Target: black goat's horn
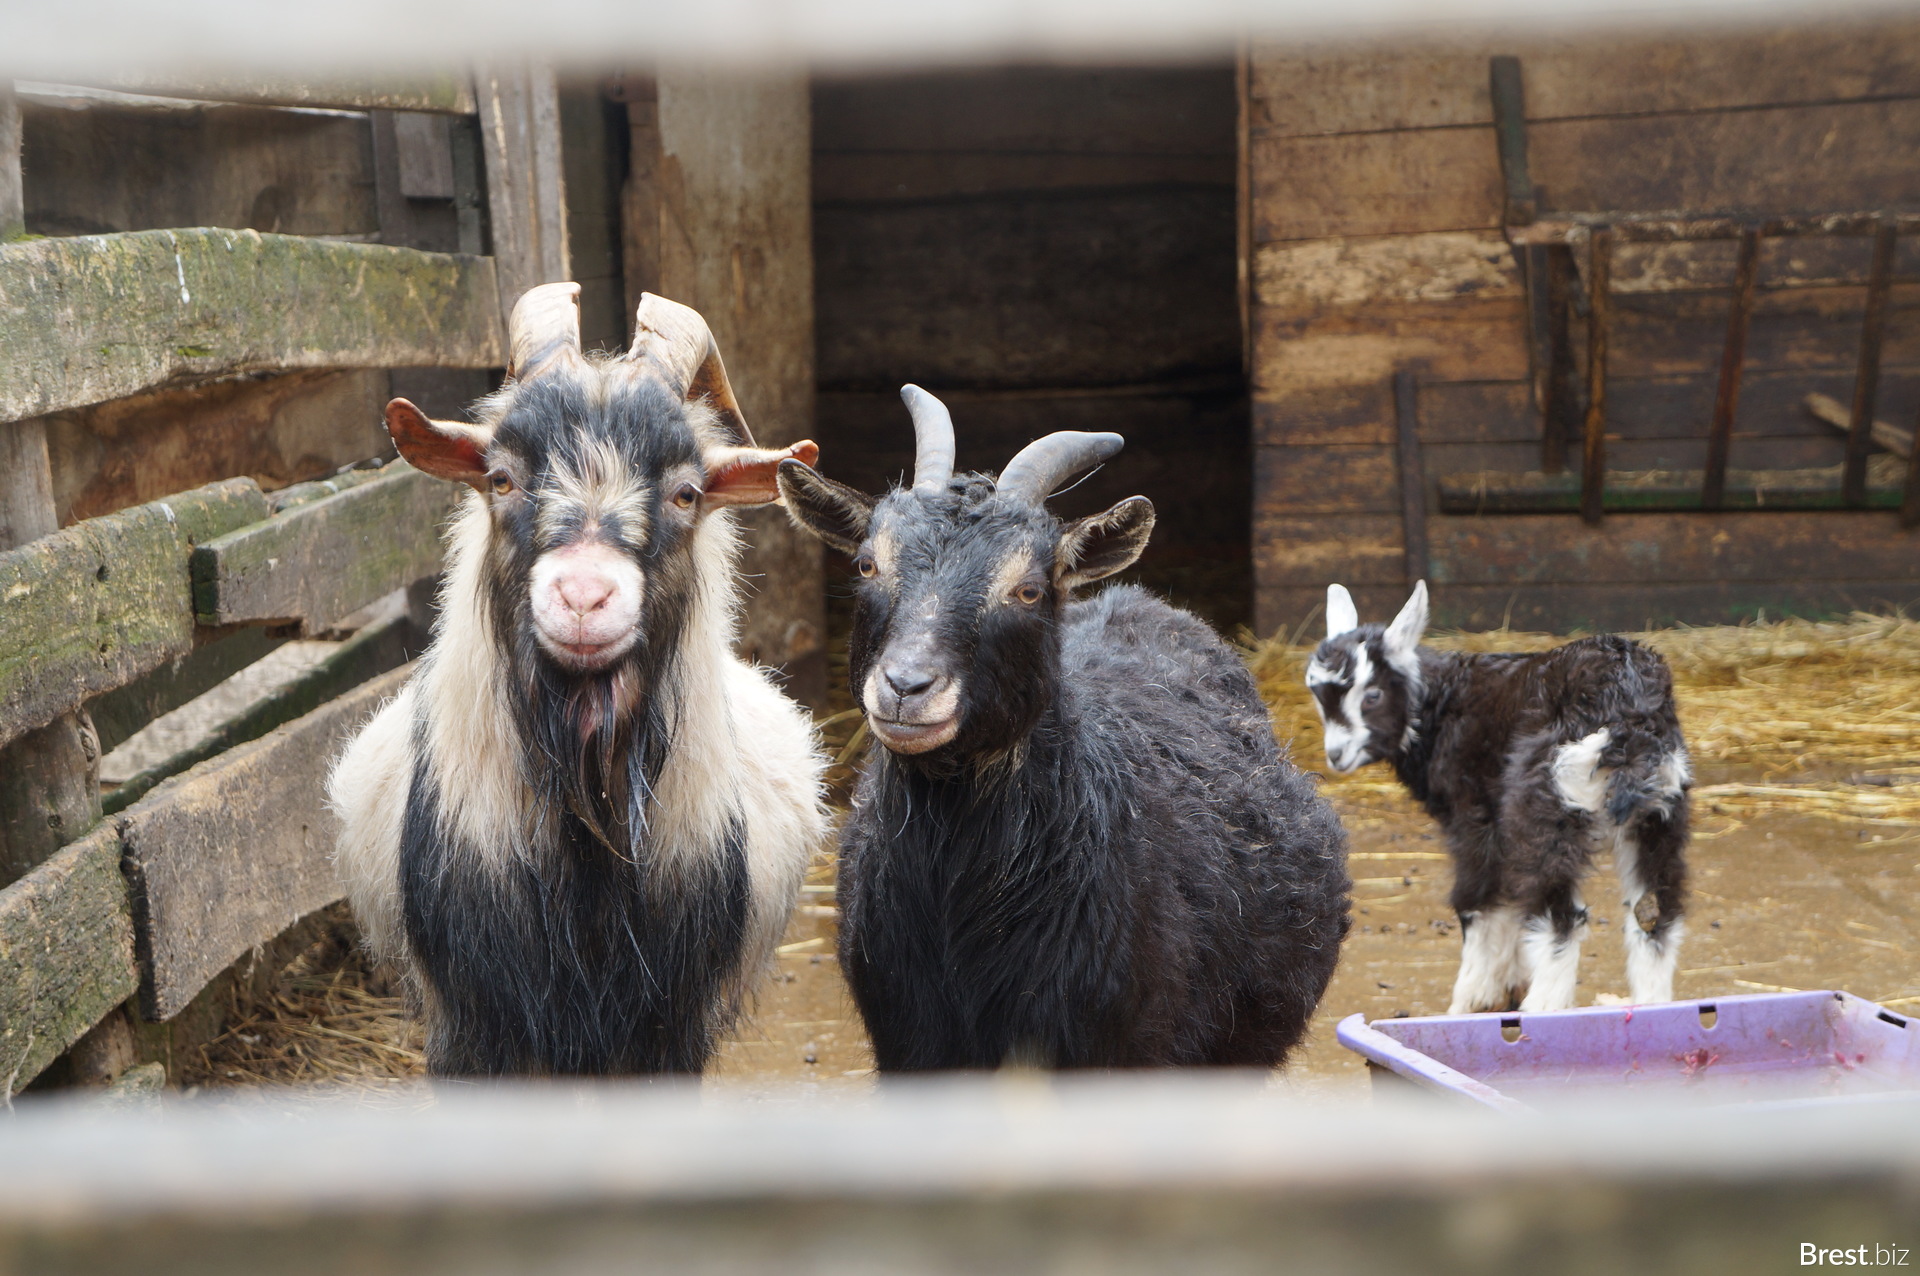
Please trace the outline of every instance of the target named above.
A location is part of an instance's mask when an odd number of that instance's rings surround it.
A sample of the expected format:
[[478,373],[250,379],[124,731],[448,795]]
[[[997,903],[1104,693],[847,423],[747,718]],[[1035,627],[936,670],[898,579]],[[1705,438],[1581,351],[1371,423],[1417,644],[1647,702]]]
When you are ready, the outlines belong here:
[[909,411],[916,434],[916,457],[913,490],[921,499],[936,496],[944,492],[953,473],[956,451],[955,438],[950,412],[940,400],[916,385],[909,384],[902,387],[901,396]]
[[508,376],[524,383],[559,365],[577,365],[582,359],[578,302],[580,284],[573,282],[543,284],[527,291],[516,301],[508,321],[509,353]]
[[1066,479],[1113,456],[1124,447],[1124,439],[1119,434],[1099,432],[1058,431],[1031,443],[1015,456],[1002,471],[997,482],[997,492],[1038,504],[1043,502]]

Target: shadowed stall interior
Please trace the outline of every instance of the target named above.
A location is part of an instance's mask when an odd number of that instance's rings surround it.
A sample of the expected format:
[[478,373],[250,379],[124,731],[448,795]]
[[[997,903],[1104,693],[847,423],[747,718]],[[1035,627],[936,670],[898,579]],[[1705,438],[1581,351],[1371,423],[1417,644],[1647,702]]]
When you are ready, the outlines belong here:
[[993,468],[1033,439],[1055,430],[1115,431],[1127,439],[1126,451],[1052,506],[1064,518],[1092,513],[1134,493],[1151,497],[1160,517],[1152,544],[1132,576],[1227,629],[1251,619],[1251,452],[1236,289],[1234,68],[1222,64],[1175,67],[1024,67],[816,81],[813,90],[813,160],[819,437],[827,473],[862,490],[878,491],[912,470],[913,434],[898,388],[914,381],[940,396],[953,410],[961,468]]

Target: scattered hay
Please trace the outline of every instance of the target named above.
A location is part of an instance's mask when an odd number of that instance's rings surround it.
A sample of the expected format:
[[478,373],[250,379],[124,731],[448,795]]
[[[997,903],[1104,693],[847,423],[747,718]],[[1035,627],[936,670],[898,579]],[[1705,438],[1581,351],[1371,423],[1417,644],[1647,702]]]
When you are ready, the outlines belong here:
[[[1631,635],[1661,653],[1673,669],[1682,722],[1696,766],[1721,765],[1753,773],[1759,782],[1703,784],[1694,791],[1697,805],[1707,812],[1743,819],[1770,812],[1806,814],[1893,827],[1920,828],[1920,620],[1857,613],[1841,621],[1791,620],[1735,626],[1667,629]],[[1296,759],[1312,770],[1319,761],[1320,725],[1301,678],[1312,647],[1269,640],[1246,647],[1246,657],[1273,712],[1279,738],[1295,740]],[[1376,768],[1348,776],[1328,776],[1325,789],[1364,818],[1369,809],[1407,809]],[[1437,648],[1464,651],[1544,650],[1567,640],[1550,635],[1507,631],[1435,634],[1428,640]]]
[[227,1030],[201,1049],[200,1065],[189,1070],[185,1082],[209,1087],[243,1085],[323,1085],[359,1090],[400,1085],[425,1075],[424,1044],[419,1025],[407,1015],[402,998],[385,989],[370,970],[349,926],[324,933],[282,969],[266,998],[254,999],[237,987]]

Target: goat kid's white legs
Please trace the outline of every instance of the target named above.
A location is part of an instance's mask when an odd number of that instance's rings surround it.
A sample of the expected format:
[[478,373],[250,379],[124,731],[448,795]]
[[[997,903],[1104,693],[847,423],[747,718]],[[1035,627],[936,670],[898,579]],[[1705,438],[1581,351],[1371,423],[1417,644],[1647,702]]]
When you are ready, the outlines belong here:
[[1456,979],[1449,1014],[1458,1014],[1507,1009],[1512,991],[1527,981],[1521,948],[1523,934],[1519,912],[1511,907],[1484,909],[1462,918],[1465,929],[1461,965]]
[[1684,934],[1684,923],[1676,922],[1657,940],[1638,920],[1638,907],[1647,892],[1638,870],[1637,846],[1632,838],[1623,832],[1615,840],[1615,862],[1621,885],[1623,907],[1622,936],[1625,949],[1630,1001],[1634,1004],[1667,1002],[1673,1000],[1673,982],[1679,947]]
[[1548,1012],[1572,1008],[1575,1002],[1580,946],[1587,930],[1584,921],[1563,939],[1556,935],[1551,920],[1537,915],[1526,920],[1521,949],[1529,980],[1529,989],[1519,1008],[1524,1012]]

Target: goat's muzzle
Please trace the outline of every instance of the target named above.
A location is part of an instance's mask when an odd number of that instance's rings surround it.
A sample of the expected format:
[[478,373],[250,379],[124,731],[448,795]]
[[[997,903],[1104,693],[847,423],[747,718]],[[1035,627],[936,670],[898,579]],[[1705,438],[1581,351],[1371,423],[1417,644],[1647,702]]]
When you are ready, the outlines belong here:
[[594,672],[604,668],[631,649],[638,642],[645,577],[630,557],[605,544],[590,541],[572,544],[547,552],[536,562],[531,580],[531,614],[540,646],[561,666],[580,672]]
[[960,727],[960,681],[947,671],[932,643],[923,636],[890,644],[869,673],[861,691],[870,728],[883,745],[895,753],[912,755],[927,752],[951,742]]

